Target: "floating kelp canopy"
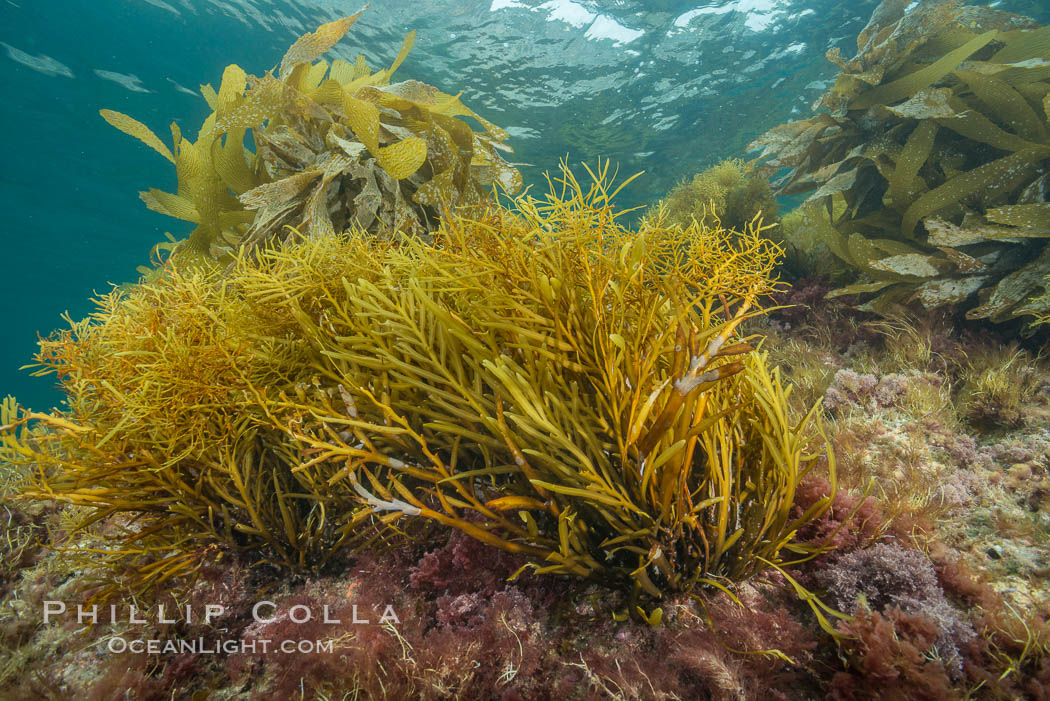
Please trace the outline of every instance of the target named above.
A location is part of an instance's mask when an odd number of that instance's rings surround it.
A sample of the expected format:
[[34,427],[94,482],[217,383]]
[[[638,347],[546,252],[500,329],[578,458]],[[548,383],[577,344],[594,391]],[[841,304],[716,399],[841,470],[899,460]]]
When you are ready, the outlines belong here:
[[[183,137],[177,125],[172,123],[173,146],[171,150],[146,126],[124,114],[104,109],[101,114],[111,125],[143,141],[175,165],[178,178],[177,194],[152,188],[140,195],[150,209],[198,225],[185,242],[171,247],[182,260],[215,260],[239,245],[257,246],[285,238],[292,227],[308,236],[356,227],[381,235],[422,235],[434,228],[443,208],[473,205],[485,200],[494,185],[513,193],[522,186],[521,174],[500,156],[507,133],[474,113],[455,97],[415,80],[391,84],[389,80],[413,47],[415,32],[408,33],[392,66],[372,73],[362,54],[354,62],[317,60],[345,35],[360,13],[331,22],[294,42],[277,68],[261,77],[248,75],[237,64],[226,67],[218,92],[206,84],[200,89],[212,110],[193,141]],[[472,116],[484,129],[475,133],[459,116]],[[256,150],[245,146],[249,133]]]
[[831,294],[879,293],[860,308],[883,313],[914,301],[930,308],[975,300],[966,316],[999,322],[1047,309],[1047,300],[1038,298],[1050,269],[1050,197],[1050,29],[1024,17],[984,7],[960,7],[954,2],[921,2],[908,12],[905,0],[884,1],[858,38],[858,56],[846,61],[833,49],[827,57],[842,69],[835,83],[815,107],[827,110],[815,116],[774,128],[751,144],[762,149],[763,169],[770,176],[787,167],[791,170],[776,183],[779,195],[814,191],[805,204],[805,226],[815,229],[833,252],[861,273],[860,281]]

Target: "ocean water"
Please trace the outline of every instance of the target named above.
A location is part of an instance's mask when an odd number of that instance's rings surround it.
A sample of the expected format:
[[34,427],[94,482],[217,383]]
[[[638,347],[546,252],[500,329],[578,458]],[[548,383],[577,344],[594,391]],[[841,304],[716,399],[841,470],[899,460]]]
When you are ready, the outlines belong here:
[[[478,113],[507,129],[527,183],[541,186],[543,172],[567,155],[572,163],[610,157],[624,173],[647,172],[620,196],[624,208],[653,202],[680,180],[723,158],[742,156],[749,140],[779,123],[804,116],[837,71],[823,56],[833,46],[851,56],[855,37],[878,3],[871,0],[654,0],[484,0],[396,2],[375,1],[332,54],[350,59],[363,52],[372,66],[390,64],[407,30],[417,29],[416,47],[398,73],[456,93]],[[174,170],[154,152],[104,123],[97,110],[108,107],[134,116],[167,140],[170,121],[194,130],[209,111],[197,88],[201,83],[218,84],[224,66],[233,62],[256,75],[275,65],[293,39],[324,22],[358,10],[357,2],[269,2],[262,0],[0,0],[0,82],[5,100],[0,108],[0,208],[2,212],[0,390],[40,410],[61,402],[52,378],[32,378],[18,367],[30,361],[37,337],[63,325],[62,312],[79,319],[91,311],[90,296],[116,283],[134,280],[150,249],[168,231],[181,238],[190,227],[145,209],[136,192],[147,187],[174,188]],[[1017,0],[990,4],[1050,23],[1050,2]]]

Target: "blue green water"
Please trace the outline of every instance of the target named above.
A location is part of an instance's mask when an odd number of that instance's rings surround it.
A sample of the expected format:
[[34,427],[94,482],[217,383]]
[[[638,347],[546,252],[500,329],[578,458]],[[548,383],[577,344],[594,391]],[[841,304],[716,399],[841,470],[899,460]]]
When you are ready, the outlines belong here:
[[[656,200],[679,180],[724,157],[741,156],[750,139],[781,122],[803,116],[836,72],[823,54],[835,45],[851,56],[855,37],[878,3],[871,0],[654,0],[491,0],[380,2],[373,3],[333,53],[351,58],[363,52],[372,66],[389,65],[408,29],[418,30],[416,46],[397,76],[422,80],[450,93],[462,90],[466,104],[508,130],[527,182],[537,185],[565,154],[575,163],[609,156],[625,174],[646,171],[620,198],[624,208]],[[97,114],[104,107],[135,116],[166,138],[171,120],[193,133],[209,110],[197,92],[199,83],[217,83],[228,62],[257,75],[276,64],[293,39],[322,23],[357,10],[360,5],[328,0],[289,3],[260,0],[0,0],[0,140],[0,209],[3,213],[0,314],[0,395],[13,393],[24,403],[42,410],[61,401],[53,378],[32,378],[18,367],[30,361],[37,337],[63,325],[62,312],[79,319],[91,311],[91,293],[131,279],[165,230],[182,237],[187,227],[146,209],[136,193],[148,187],[174,189],[174,169],[154,152],[107,125]],[[1050,23],[1050,3],[1041,0],[989,3]]]

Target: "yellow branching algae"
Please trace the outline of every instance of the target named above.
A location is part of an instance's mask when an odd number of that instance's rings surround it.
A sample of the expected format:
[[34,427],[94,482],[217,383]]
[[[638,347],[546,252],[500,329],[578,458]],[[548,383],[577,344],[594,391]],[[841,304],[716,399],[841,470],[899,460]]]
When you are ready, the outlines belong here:
[[[341,40],[361,13],[328,23],[297,40],[282,58],[278,72],[253,77],[236,65],[226,67],[218,91],[208,84],[200,90],[212,111],[192,142],[172,124],[173,150],[143,124],[121,113],[103,109],[101,115],[113,126],[144,142],[176,165],[178,193],[150,189],[141,196],[150,209],[198,225],[174,253],[185,260],[230,262],[233,250],[243,245],[258,247],[286,237],[290,226],[309,236],[356,227],[385,235],[421,235],[433,229],[445,209],[476,205],[488,199],[495,185],[513,194],[522,186],[521,174],[501,157],[507,133],[472,112],[456,97],[414,80],[391,84],[390,79],[414,44],[414,31],[407,35],[392,66],[372,73],[361,55],[353,65],[339,58],[330,64],[319,57]],[[476,119],[483,131],[476,132],[458,116]]]
[[837,255],[861,275],[861,280],[833,294],[879,293],[861,308],[886,313],[915,300],[928,308],[966,302],[969,317],[1000,321],[1050,310],[1041,294],[1050,263],[1046,240],[1050,235],[1050,44],[1047,29],[1025,18],[988,8],[922,3],[906,13],[902,3],[882,5],[858,39],[858,56],[846,61],[834,50],[828,57],[843,70],[819,104],[827,112],[775,128],[752,144],[763,149],[763,173],[791,169],[777,184],[781,194],[812,191],[807,204],[812,222],[831,221],[814,233]]
[[[545,199],[518,199],[513,210],[491,204],[449,215],[428,239],[392,241],[353,227],[346,233],[291,237],[248,256],[241,252],[229,269],[170,267],[157,280],[101,297],[95,315],[42,342],[38,369],[57,374],[69,395],[68,412],[12,416],[5,441],[7,459],[34,459],[41,465],[25,496],[70,501],[87,508],[88,520],[123,513],[136,524],[113,550],[136,566],[140,583],[154,584],[191,571],[216,547],[243,549],[253,557],[300,569],[317,566],[339,550],[397,536],[406,519],[427,519],[508,551],[526,554],[537,571],[575,575],[625,589],[639,602],[739,580],[819,551],[795,541],[795,533],[827,509],[831,494],[802,514],[794,510],[795,487],[813,469],[834,471],[816,408],[800,418],[788,410],[789,389],[738,329],[778,287],[772,279],[780,250],[751,226],[735,232],[694,222],[684,228],[646,224],[632,232],[619,225],[606,164],[582,185],[567,170]],[[308,190],[330,172],[320,169],[267,183],[267,202]],[[51,428],[31,440],[17,438],[34,421]]]

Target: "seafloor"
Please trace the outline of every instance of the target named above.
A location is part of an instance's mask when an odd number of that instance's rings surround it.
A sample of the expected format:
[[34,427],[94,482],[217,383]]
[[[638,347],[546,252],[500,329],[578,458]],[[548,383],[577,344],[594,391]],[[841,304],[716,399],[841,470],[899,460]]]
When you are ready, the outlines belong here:
[[[193,621],[129,623],[126,599],[118,606],[115,625],[102,608],[99,625],[82,625],[71,615],[43,624],[45,601],[80,601],[103,557],[72,559],[45,546],[51,531],[62,532],[73,509],[15,500],[9,491],[19,475],[4,467],[0,510],[5,536],[0,541],[0,699],[547,699],[859,699],[1046,698],[1050,669],[1046,649],[1050,588],[1050,369],[1045,358],[976,327],[951,329],[939,320],[886,322],[822,300],[827,287],[813,280],[798,284],[785,301],[798,305],[775,313],[752,330],[765,336],[764,346],[796,386],[794,401],[800,410],[822,397],[827,429],[838,463],[841,491],[831,512],[804,539],[816,542],[832,537],[838,550],[789,569],[795,580],[853,619],[837,621],[838,640],[822,630],[815,615],[779,575],[756,578],[736,589],[742,608],[721,593],[665,602],[661,626],[614,618],[624,603],[605,591],[554,578],[525,575],[508,582],[522,562],[455,532],[419,532],[410,547],[333,563],[322,576],[295,577],[226,557],[205,570],[191,592],[168,606],[194,609]],[[205,641],[196,650],[174,653],[112,652],[135,640]],[[796,496],[799,509],[818,498],[827,485],[811,479]],[[250,608],[258,601],[274,602],[266,622],[254,622]],[[201,620],[205,603],[221,603],[226,610],[207,625]],[[274,649],[283,639],[305,646],[288,655]],[[138,601],[140,612],[158,602],[147,597]],[[249,643],[270,640],[266,653]]]

